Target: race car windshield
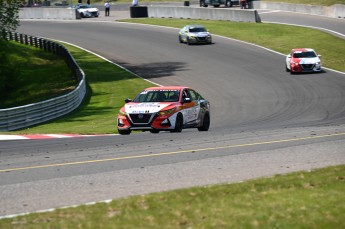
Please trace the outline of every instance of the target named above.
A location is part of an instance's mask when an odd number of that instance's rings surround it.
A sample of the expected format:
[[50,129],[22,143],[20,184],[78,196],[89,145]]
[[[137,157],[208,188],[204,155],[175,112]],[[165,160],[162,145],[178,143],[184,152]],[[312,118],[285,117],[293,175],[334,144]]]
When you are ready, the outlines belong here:
[[144,91],[137,95],[133,102],[175,102],[179,101],[179,94],[180,94],[178,90],[152,90],[150,91]]
[[195,32],[193,33],[198,32],[206,32],[206,29],[202,27],[198,27],[194,28],[190,28],[189,31],[190,32]]
[[294,53],[293,56],[295,58],[312,58],[316,57],[316,54],[314,52],[310,51],[311,52],[302,52]]

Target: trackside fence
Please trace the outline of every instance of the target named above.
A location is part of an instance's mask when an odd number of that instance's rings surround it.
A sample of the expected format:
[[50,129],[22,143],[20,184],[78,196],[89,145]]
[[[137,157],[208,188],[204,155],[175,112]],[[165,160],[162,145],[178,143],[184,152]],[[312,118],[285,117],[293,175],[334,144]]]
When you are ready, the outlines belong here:
[[75,89],[67,94],[51,99],[33,104],[5,109],[0,109],[0,131],[9,131],[21,129],[48,121],[67,114],[79,107],[86,93],[86,89],[85,74],[76,62],[73,57],[63,45],[41,38],[27,35],[15,32],[3,31],[1,33],[3,39],[15,41],[24,44],[33,46],[62,57],[70,69],[71,69],[78,84]]

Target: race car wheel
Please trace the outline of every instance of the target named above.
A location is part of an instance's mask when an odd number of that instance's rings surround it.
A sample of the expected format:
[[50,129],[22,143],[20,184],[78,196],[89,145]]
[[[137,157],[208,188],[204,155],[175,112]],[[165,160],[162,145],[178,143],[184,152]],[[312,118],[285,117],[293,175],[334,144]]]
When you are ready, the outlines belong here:
[[208,113],[207,112],[204,116],[202,126],[198,127],[198,130],[201,131],[207,131],[209,130],[210,122],[210,117]]
[[160,132],[158,131],[160,130],[152,129],[154,130],[150,130],[150,132],[155,134]]
[[131,132],[131,130],[122,130],[118,129],[119,134],[122,135],[129,135]]
[[287,66],[286,64],[286,72],[289,72],[290,71]]
[[180,112],[177,116],[174,130],[170,131],[173,132],[181,132],[183,128],[183,117],[181,113]]
[[179,34],[179,43],[183,43],[181,36]]

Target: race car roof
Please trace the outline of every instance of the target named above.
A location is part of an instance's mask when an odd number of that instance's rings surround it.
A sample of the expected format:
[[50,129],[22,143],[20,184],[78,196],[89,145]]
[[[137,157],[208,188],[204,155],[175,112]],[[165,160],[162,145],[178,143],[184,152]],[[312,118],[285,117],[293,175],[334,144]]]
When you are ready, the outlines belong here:
[[182,90],[190,87],[182,86],[162,86],[160,87],[152,87],[144,89],[146,90]]
[[315,51],[313,49],[309,48],[295,48],[291,50],[293,51],[291,52],[302,52]]

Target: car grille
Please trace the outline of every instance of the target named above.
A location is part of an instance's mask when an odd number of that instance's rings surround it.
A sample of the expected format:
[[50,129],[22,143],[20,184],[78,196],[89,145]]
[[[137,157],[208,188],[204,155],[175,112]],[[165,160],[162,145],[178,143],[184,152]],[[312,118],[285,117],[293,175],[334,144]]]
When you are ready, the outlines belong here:
[[305,70],[312,70],[314,68],[314,64],[301,64],[301,67]]
[[97,15],[98,17],[98,12],[90,12],[92,16],[96,17]]
[[196,38],[200,41],[206,41],[206,37],[198,37]]
[[129,115],[131,120],[133,124],[149,124],[151,121],[153,117],[153,114],[144,114],[140,113],[142,114],[131,114]]

